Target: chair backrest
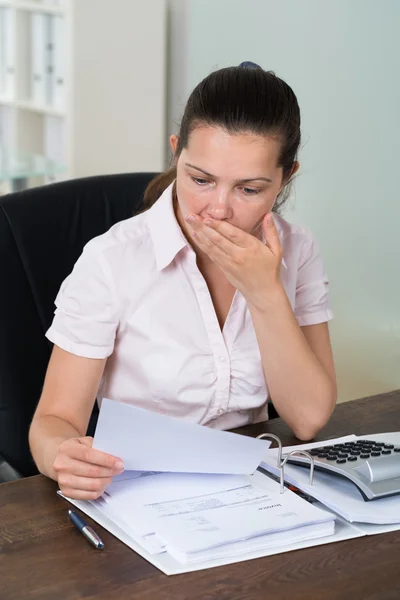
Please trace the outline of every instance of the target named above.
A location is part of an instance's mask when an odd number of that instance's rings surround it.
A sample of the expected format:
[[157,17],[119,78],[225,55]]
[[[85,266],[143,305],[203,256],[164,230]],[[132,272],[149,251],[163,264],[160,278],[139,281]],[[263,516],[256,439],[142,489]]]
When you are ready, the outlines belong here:
[[38,473],[29,452],[28,439],[29,426],[40,395],[52,346],[44,335],[53,318],[54,300],[62,282],[71,271],[84,246],[90,239],[107,231],[114,223],[130,217],[143,208],[143,194],[147,184],[157,173],[133,173],[83,178],[27,190],[0,198],[0,278],[1,284],[0,309],[0,455],[24,476]]

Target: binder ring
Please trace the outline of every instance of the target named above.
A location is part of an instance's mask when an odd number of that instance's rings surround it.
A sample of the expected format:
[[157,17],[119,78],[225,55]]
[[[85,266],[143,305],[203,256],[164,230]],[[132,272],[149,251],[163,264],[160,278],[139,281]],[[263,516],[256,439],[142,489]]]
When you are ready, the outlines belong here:
[[264,433],[257,436],[256,439],[265,439],[269,438],[274,440],[278,443],[278,447],[277,468],[279,469],[280,487],[280,493],[284,493],[284,467],[288,459],[293,455],[300,454],[310,459],[310,466],[309,485],[312,486],[313,484],[314,468],[314,457],[308,452],[304,450],[293,450],[282,459],[282,443],[278,436],[268,433]]
[[311,486],[313,485],[314,467],[314,457],[308,452],[304,450],[294,450],[287,454],[281,464],[281,468],[282,476],[283,476],[284,467],[288,459],[293,455],[299,454],[304,456],[310,459],[310,464],[309,485]]
[[256,439],[264,439],[269,438],[274,440],[278,443],[278,447],[277,468],[279,469],[280,485],[280,493],[282,494],[284,490],[284,472],[282,464],[282,443],[279,437],[273,434],[268,433],[264,433],[259,435]]

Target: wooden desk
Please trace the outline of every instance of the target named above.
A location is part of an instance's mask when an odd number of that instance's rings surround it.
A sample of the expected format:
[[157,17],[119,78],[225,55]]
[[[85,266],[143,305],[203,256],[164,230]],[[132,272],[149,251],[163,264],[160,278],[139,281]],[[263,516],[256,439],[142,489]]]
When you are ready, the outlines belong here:
[[[0,485],[0,600],[75,600],[79,599],[116,600],[134,599],[139,600],[212,600],[267,599],[300,600],[383,600],[400,598],[400,532],[360,538],[292,552],[193,573],[167,577],[95,523],[107,548],[102,552],[92,548],[67,519],[67,502],[56,496],[56,483],[39,476],[15,482]],[[396,431],[400,430],[400,391],[338,405],[329,425],[320,433],[318,440],[354,433],[363,434]],[[254,435],[266,431],[279,435],[285,444],[296,442],[280,419],[244,429],[245,433]]]

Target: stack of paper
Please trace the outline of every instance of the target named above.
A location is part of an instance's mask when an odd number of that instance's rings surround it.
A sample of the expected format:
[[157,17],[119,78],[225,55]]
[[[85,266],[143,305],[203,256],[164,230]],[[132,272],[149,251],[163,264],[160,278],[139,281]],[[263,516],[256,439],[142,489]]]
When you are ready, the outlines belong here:
[[93,447],[123,459],[127,470],[120,477],[116,477],[100,502],[102,511],[121,525],[151,554],[166,552],[177,561],[187,564],[222,557],[239,556],[250,549],[264,549],[334,534],[334,515],[311,505],[288,490],[281,494],[278,483],[259,474],[252,475],[266,455],[270,442],[216,430],[105,399],[102,404]]
[[[99,522],[132,548],[168,574],[224,564],[315,544],[335,537],[335,515],[309,503],[287,489],[281,495],[279,484],[256,470],[267,453],[270,442],[217,430],[143,410],[127,404],[103,400],[93,446],[98,449],[123,459],[126,470],[122,475],[116,477],[101,498],[92,502],[69,500]],[[348,537],[348,532],[340,531],[340,539]]]
[[315,507],[288,490],[281,494],[277,483],[259,474],[252,476],[212,475],[173,473],[158,473],[154,474],[138,473],[134,478],[114,481],[103,496],[103,510],[108,515],[117,518],[119,523],[129,527],[131,534],[151,552],[167,552],[180,563],[190,563],[243,554],[250,549],[260,549],[286,545],[291,543],[334,534],[334,515]]

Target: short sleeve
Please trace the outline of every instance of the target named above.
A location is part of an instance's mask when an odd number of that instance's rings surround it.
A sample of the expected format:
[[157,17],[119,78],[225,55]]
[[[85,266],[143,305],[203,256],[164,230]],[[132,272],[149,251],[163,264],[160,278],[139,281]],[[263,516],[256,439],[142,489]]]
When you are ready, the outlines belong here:
[[307,236],[303,244],[300,254],[296,285],[295,302],[294,314],[300,326],[304,326],[317,324],[329,321],[334,317],[328,302],[328,297],[329,283],[320,254],[319,249],[315,241],[308,231]]
[[110,272],[102,253],[93,242],[89,242],[74,267],[72,272],[63,282],[55,301],[56,308],[53,323],[45,335],[49,340],[66,351],[82,357],[101,359],[110,356],[113,352],[116,333],[119,322],[117,299]]

